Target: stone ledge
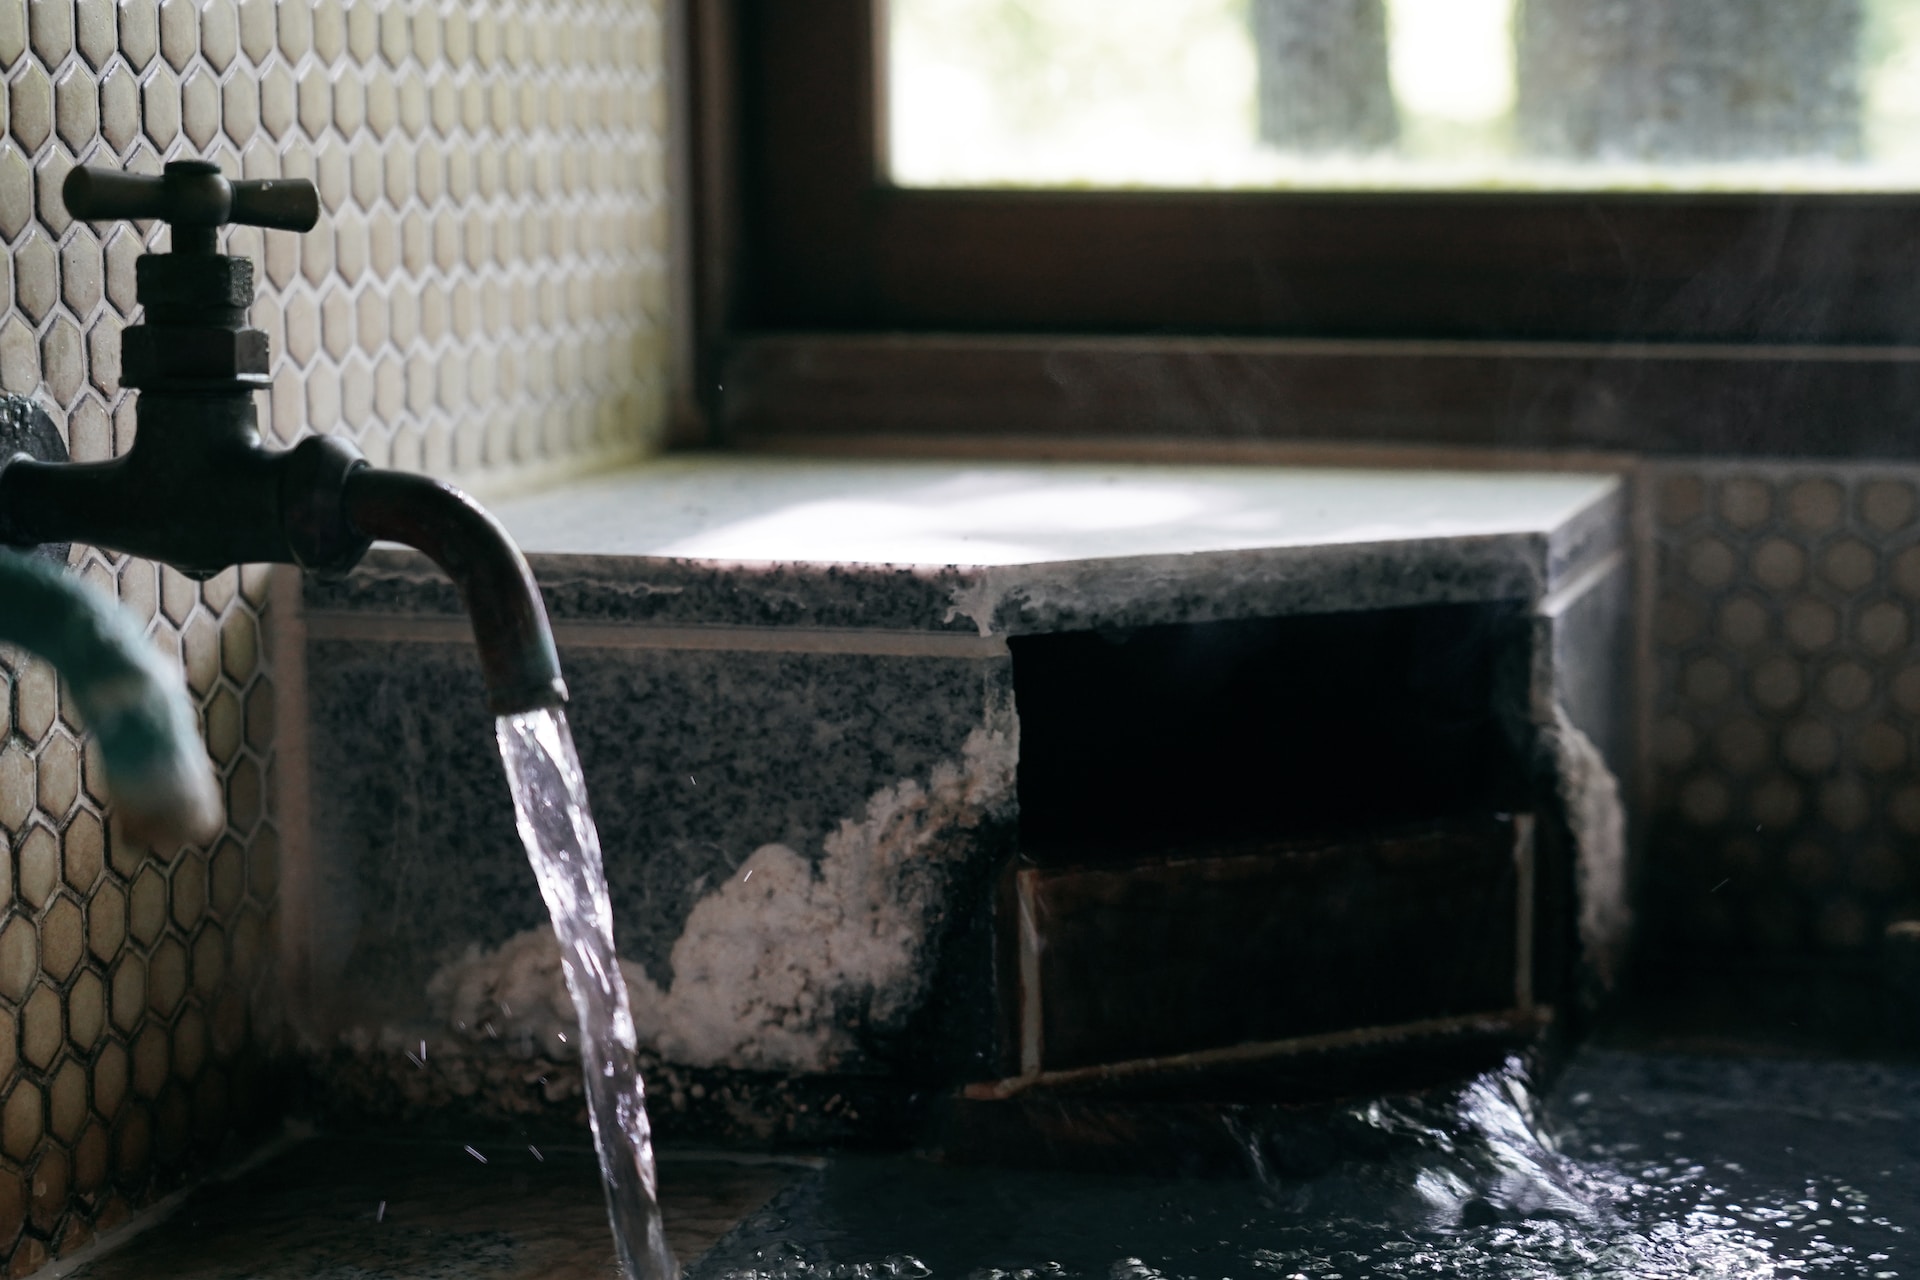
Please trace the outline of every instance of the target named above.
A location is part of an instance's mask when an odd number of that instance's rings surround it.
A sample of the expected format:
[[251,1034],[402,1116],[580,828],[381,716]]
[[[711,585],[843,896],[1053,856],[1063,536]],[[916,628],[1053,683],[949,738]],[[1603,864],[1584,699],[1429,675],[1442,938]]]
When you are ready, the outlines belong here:
[[[674,626],[875,628],[1012,634],[1504,599],[1538,599],[1622,545],[1624,485],[1617,475],[1559,473],[832,461],[686,456],[664,459],[500,505],[496,512],[530,557],[556,622],[611,622]],[[314,612],[453,612],[458,600],[430,564],[411,552],[382,549],[343,581],[309,584],[306,605]]]

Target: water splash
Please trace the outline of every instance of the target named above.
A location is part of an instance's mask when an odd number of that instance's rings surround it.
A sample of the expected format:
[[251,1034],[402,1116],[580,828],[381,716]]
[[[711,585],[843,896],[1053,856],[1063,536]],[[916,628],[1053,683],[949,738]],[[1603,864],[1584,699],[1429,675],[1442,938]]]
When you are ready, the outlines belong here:
[[907,1247],[932,1280],[1699,1280],[1890,1280],[1913,1275],[1909,1234],[1920,1213],[1920,1069],[1686,1058],[1586,1050],[1543,1095],[1517,1063],[1427,1096],[1390,1098],[1309,1117],[1283,1109],[1250,1113],[1239,1127],[1258,1177],[1239,1181],[955,1167],[904,1157],[838,1157],[811,1181],[791,1186],[701,1261],[697,1280],[859,1280]]
[[[1267,1237],[1250,1258],[1259,1271],[1311,1280],[1334,1275],[1414,1276],[1437,1272],[1469,1280],[1670,1280],[1706,1276],[1766,1278],[1826,1274],[1881,1276],[1891,1239],[1872,1228],[1856,1243],[1793,1230],[1768,1230],[1767,1205],[1789,1198],[1785,1190],[1750,1186],[1730,1194],[1728,1166],[1716,1171],[1675,1151],[1656,1155],[1635,1141],[1609,1146],[1554,1130],[1522,1065],[1512,1061],[1448,1094],[1381,1100],[1355,1110],[1354,1119],[1400,1148],[1382,1160],[1356,1163],[1312,1181],[1309,1197],[1321,1212],[1336,1204],[1341,1212],[1291,1223],[1268,1221],[1255,1230]],[[1305,1185],[1274,1178],[1264,1188],[1276,1207],[1297,1208]],[[1614,1116],[1602,1127],[1624,1137]],[[1684,1137],[1669,1130],[1660,1146]]]
[[613,940],[610,905],[597,832],[588,809],[583,778],[564,713],[554,709],[499,717],[495,732],[515,803],[517,825],[561,945],[563,972],[579,1018],[582,1075],[619,1262],[630,1280],[676,1280],[679,1268],[666,1242],[657,1201],[657,1182],[633,1019]]

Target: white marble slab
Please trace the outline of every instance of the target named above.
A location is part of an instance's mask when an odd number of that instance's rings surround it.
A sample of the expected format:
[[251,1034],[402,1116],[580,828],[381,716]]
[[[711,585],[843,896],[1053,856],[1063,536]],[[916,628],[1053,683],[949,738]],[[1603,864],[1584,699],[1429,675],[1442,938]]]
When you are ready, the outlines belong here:
[[1003,566],[1152,556],[1554,534],[1615,495],[1621,481],[1604,474],[1116,465],[817,460],[682,456],[656,461],[496,506],[496,513],[528,554],[636,556],[743,562],[841,563],[931,566]]

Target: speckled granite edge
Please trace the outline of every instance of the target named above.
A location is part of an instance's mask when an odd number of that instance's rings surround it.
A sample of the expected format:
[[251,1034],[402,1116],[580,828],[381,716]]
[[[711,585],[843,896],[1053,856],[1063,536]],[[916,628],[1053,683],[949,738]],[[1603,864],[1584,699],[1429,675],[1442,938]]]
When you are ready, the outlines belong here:
[[1622,476],[1604,497],[1588,506],[1547,537],[1546,574],[1548,590],[1555,589],[1627,543],[1632,498],[1629,477]]
[[[975,628],[969,619],[947,616],[955,593],[967,583],[961,570],[878,565],[746,564],[655,557],[555,555],[528,557],[554,622],[611,623],[670,626],[911,628],[971,633]],[[409,550],[382,548],[372,551],[350,576],[325,582],[308,578],[304,600],[309,611],[402,614],[453,614],[461,611],[453,585],[423,556]]]
[[1144,557],[974,569],[954,597],[953,608],[985,634],[1023,634],[1389,608],[1428,604],[1538,598],[1548,589],[1543,540],[1531,535],[1505,535],[1192,555]]
[[[1501,599],[1536,599],[1625,540],[1618,491],[1557,531],[982,567],[729,562],[629,556],[537,555],[529,558],[555,622],[671,626],[866,628],[978,634],[1017,634]],[[332,581],[307,581],[305,606],[315,613],[452,614],[460,608],[455,590],[428,560],[410,551],[384,548],[371,553],[354,574]]]

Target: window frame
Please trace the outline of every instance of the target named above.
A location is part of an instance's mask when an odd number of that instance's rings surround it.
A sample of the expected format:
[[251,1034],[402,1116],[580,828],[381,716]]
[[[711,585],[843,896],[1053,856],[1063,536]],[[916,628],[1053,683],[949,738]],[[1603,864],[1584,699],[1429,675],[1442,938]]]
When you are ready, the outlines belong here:
[[1920,194],[1362,193],[980,191],[894,188],[884,180],[883,0],[692,0],[695,358],[710,438],[742,444],[874,435],[1312,440],[1445,443],[1475,446],[1907,456],[1920,451],[1905,407],[1920,404]]

